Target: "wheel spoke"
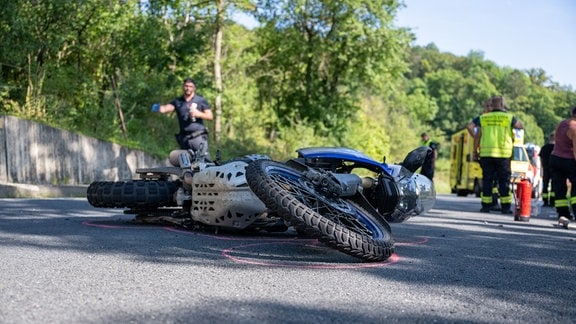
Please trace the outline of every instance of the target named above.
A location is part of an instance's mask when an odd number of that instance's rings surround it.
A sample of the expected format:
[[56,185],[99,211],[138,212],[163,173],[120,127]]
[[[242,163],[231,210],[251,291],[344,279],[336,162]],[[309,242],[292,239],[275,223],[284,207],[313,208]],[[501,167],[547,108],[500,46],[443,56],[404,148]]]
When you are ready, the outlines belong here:
[[[339,198],[328,198],[320,195],[311,189],[307,190],[304,188],[311,188],[312,184],[305,182],[304,184],[296,179],[286,177],[280,174],[271,174],[270,177],[279,184],[287,191],[291,193],[295,198],[306,205],[315,212],[331,220],[336,223],[344,226],[358,233],[371,236],[374,234],[370,230],[354,216],[355,210],[349,207],[346,202]],[[337,205],[339,208],[332,207]]]

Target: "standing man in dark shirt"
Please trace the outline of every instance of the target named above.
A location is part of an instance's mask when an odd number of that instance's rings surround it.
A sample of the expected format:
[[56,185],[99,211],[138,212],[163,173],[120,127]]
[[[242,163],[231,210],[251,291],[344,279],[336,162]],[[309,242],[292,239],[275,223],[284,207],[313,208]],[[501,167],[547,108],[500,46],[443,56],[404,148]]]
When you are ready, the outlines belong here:
[[429,146],[432,150],[432,154],[427,157],[424,162],[421,168],[421,174],[427,177],[431,180],[433,180],[435,168],[435,162],[437,158],[438,154],[438,148],[439,144],[431,140],[428,134],[425,132],[421,134],[422,144],[424,146]]
[[176,137],[181,149],[190,149],[197,151],[202,148],[203,151],[208,152],[208,131],[204,124],[204,120],[213,120],[213,114],[210,106],[204,98],[196,93],[196,83],[192,78],[186,78],[183,84],[183,95],[173,100],[167,104],[161,104],[155,103],[152,107],[152,112],[165,113],[176,112],[179,124],[179,132]]
[[542,146],[539,155],[541,159],[543,183],[542,193],[544,201],[544,206],[554,206],[555,195],[553,190],[549,190],[548,187],[551,180],[550,168],[550,164],[549,162],[551,153],[554,147],[554,132],[549,135],[548,143]]

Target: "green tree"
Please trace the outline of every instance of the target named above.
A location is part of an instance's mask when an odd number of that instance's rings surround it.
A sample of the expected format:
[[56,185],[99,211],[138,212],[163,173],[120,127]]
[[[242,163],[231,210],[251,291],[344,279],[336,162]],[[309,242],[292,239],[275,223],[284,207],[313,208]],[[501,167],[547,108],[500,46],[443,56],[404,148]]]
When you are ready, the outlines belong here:
[[253,69],[257,75],[258,99],[262,110],[271,109],[277,117],[278,125],[270,125],[271,132],[283,125],[304,122],[313,125],[316,135],[325,136],[329,134],[341,140],[348,123],[357,110],[360,96],[367,88],[376,91],[405,70],[404,57],[408,36],[404,31],[392,29],[392,21],[399,4],[395,1],[372,1],[348,0],[344,1],[296,0],[258,0],[256,15],[263,27],[257,30],[258,42],[256,46],[261,59]]

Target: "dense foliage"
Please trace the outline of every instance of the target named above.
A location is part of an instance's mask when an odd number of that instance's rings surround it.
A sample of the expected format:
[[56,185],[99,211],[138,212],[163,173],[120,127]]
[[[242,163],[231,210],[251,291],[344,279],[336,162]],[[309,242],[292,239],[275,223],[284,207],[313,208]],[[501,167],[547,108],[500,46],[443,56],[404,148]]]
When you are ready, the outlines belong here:
[[[525,124],[527,141],[542,145],[546,136],[576,102],[576,91],[553,82],[541,69],[524,71],[498,66],[475,51],[463,57],[441,52],[432,44],[425,47],[411,46],[413,36],[410,31],[393,25],[394,17],[403,4],[396,0],[209,0],[202,2],[187,0],[116,0],[52,1],[14,0],[5,4],[0,16],[0,112],[35,120],[165,156],[175,145],[173,134],[178,130],[175,117],[150,113],[151,103],[168,101],[180,94],[182,79],[191,76],[199,83],[199,93],[214,104],[216,118],[210,125],[212,132],[211,150],[220,149],[225,158],[247,153],[265,153],[279,159],[290,157],[296,148],[311,145],[341,145],[357,148],[376,158],[386,155],[389,161],[399,161],[409,149],[418,145],[420,132],[427,131],[446,148],[450,134],[463,128],[469,120],[479,113],[486,98],[503,94],[509,107]],[[249,30],[230,19],[236,11],[251,15],[259,21],[259,27]],[[447,157],[450,150],[443,149],[440,156]]]

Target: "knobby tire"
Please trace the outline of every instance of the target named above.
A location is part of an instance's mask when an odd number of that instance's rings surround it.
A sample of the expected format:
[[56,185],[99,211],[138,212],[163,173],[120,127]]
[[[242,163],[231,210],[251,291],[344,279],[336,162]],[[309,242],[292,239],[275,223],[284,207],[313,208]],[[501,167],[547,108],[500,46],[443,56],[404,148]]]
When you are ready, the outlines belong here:
[[121,181],[117,182],[107,181],[100,181],[91,183],[87,190],[87,197],[88,201],[92,206],[100,208],[147,208],[170,207],[176,205],[173,196],[177,189],[177,185],[174,181],[152,180],[132,180],[130,181]]
[[254,193],[265,203],[267,207],[276,212],[295,227],[305,227],[310,232],[315,233],[319,240],[330,247],[347,254],[369,262],[383,261],[389,258],[394,252],[394,244],[388,224],[379,215],[375,215],[360,206],[351,199],[335,198],[328,198],[315,191],[312,186],[301,179],[301,172],[281,163],[269,160],[260,160],[250,163],[247,167],[246,172],[247,182]]

